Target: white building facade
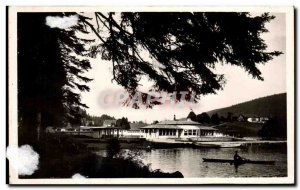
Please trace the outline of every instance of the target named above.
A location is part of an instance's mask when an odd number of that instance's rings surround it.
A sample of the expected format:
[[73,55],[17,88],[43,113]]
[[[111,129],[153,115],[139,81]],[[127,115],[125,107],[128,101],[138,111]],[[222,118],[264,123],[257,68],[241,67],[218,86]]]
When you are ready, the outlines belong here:
[[154,139],[185,139],[203,137],[214,137],[216,129],[212,127],[204,126],[197,122],[196,122],[189,120],[183,120],[181,121],[166,121],[160,122],[156,124],[143,127],[141,129],[144,134],[145,138],[149,140]]

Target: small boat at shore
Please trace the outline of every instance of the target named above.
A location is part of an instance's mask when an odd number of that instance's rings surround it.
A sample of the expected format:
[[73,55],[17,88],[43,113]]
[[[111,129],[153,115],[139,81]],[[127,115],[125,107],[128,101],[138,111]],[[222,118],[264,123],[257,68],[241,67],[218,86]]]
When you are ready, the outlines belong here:
[[250,164],[261,164],[272,165],[276,162],[274,161],[267,161],[251,160],[247,159],[241,160],[237,163],[234,163],[234,160],[226,159],[215,159],[207,158],[203,158],[203,162],[208,162],[219,163],[223,163],[238,164],[238,165],[243,164],[249,163]]
[[241,146],[243,144],[241,143],[225,142],[196,142],[193,144],[197,147],[204,148],[236,148]]
[[220,146],[222,148],[236,148],[241,146],[243,144],[239,143],[221,143]]
[[202,148],[221,148],[220,145],[214,144],[200,143],[194,143],[195,147]]

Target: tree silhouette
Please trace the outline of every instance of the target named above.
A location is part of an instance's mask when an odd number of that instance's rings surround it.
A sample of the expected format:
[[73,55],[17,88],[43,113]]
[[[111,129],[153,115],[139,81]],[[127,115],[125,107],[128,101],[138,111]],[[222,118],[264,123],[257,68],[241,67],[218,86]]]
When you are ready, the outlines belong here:
[[[20,135],[24,137],[20,142],[27,142],[34,139],[40,127],[45,127],[49,125],[62,126],[67,122],[73,125],[80,123],[81,110],[87,107],[81,102],[80,92],[90,90],[86,84],[91,80],[82,74],[90,68],[90,62],[85,58],[100,55],[102,59],[112,61],[113,81],[122,86],[133,96],[141,84],[141,78],[145,76],[152,81],[153,85],[150,91],[159,92],[176,92],[176,100],[189,99],[193,93],[196,97],[195,101],[199,100],[200,95],[215,93],[223,87],[225,80],[223,74],[216,74],[213,70],[217,63],[234,65],[242,67],[254,78],[263,80],[257,65],[265,63],[282,53],[277,51],[267,52],[267,47],[260,35],[266,31],[265,24],[274,18],[267,13],[254,17],[247,13],[174,12],[162,13],[141,12],[105,13],[96,12],[93,17],[82,13],[18,13],[18,107],[20,130]],[[67,16],[76,15],[80,18],[76,26],[66,29],[51,28],[45,24],[45,16]],[[100,43],[93,40],[77,37],[91,32],[96,35]],[[145,102],[147,93],[142,92],[142,98]],[[188,92],[183,98],[180,91]],[[135,109],[139,107],[138,103],[133,105]],[[153,104],[160,104],[158,101]]]
[[200,123],[210,123],[211,121],[211,117],[210,119],[209,115],[205,112],[202,113],[197,115],[197,121]]
[[123,117],[122,118],[117,120],[116,123],[116,127],[119,127],[123,129],[130,129],[130,125],[128,119]]
[[160,122],[158,120],[154,120],[152,123],[152,124],[156,124]]
[[120,152],[121,148],[119,140],[116,138],[111,138],[113,139],[109,139],[109,141],[108,141],[106,149],[107,155],[108,158],[111,159]]
[[[243,68],[254,78],[263,80],[262,74],[257,67],[260,64],[264,64],[282,53],[277,51],[269,52],[266,51],[267,46],[260,36],[263,32],[268,32],[264,24],[275,18],[267,13],[253,17],[249,13],[227,12],[220,12],[216,13],[210,12],[165,12],[161,13],[143,12],[128,12],[116,13],[110,12],[106,13],[96,12],[93,17],[80,16],[81,21],[89,27],[97,36],[100,39],[101,43],[93,47],[93,56],[100,54],[103,59],[112,61],[113,69],[113,81],[122,86],[131,94],[137,93],[143,75],[154,83],[150,91],[177,92],[176,100],[185,99],[189,99],[193,92],[196,96],[195,101],[199,100],[200,96],[211,93],[215,93],[223,87],[225,80],[223,74],[216,74],[213,70],[217,63],[235,65]],[[183,97],[178,93],[185,90],[188,94]]]
[[197,117],[195,113],[191,110],[187,117],[187,119],[191,119],[193,121],[197,121]]
[[84,84],[92,79],[84,77],[82,73],[90,68],[89,61],[78,56],[84,56],[87,50],[84,45],[93,41],[78,38],[75,32],[84,32],[83,24],[79,24],[67,30],[63,30],[56,28],[51,28],[46,25],[46,16],[62,16],[62,13],[18,13],[18,94],[18,99],[19,139],[20,145],[25,143],[34,144],[38,138],[39,132],[42,132],[45,127],[50,125],[59,127],[66,125],[67,122],[73,125],[80,123],[81,108],[88,107],[80,101],[80,91],[87,91],[90,89]]
[[212,115],[211,118],[211,122],[214,124],[220,124],[220,119],[218,113],[216,113]]
[[281,125],[280,120],[279,122],[277,118],[272,118],[266,122],[258,132],[258,136],[263,137],[261,138],[269,139],[277,137],[286,138],[286,128]]
[[233,121],[233,113],[231,112],[227,112],[227,121],[229,122]]

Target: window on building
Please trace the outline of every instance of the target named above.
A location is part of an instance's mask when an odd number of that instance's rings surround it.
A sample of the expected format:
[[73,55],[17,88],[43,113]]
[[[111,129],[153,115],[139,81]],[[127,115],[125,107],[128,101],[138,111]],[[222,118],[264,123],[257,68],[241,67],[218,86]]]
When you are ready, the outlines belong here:
[[188,130],[188,135],[191,136],[192,134],[192,130]]
[[196,136],[196,130],[193,130],[193,136]]
[[186,130],[184,130],[184,135],[187,136],[188,135],[188,131]]
[[162,131],[163,130],[159,129],[159,136],[162,136]]

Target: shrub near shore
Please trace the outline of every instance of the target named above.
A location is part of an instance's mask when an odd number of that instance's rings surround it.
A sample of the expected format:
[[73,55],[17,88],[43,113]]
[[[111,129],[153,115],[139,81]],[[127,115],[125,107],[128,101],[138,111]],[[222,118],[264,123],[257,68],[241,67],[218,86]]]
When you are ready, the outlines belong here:
[[78,173],[89,178],[134,178],[138,177],[143,178],[178,178],[178,177],[182,178],[184,176],[179,172],[169,173],[165,173],[159,170],[151,170],[149,165],[145,165],[133,156],[124,156],[118,151],[117,146],[118,141],[115,139],[113,140],[115,144],[113,147],[117,149],[108,157],[100,156],[87,150],[83,145],[72,139],[72,137],[64,136],[47,135],[39,145],[38,144],[37,151],[40,156],[39,168],[33,175],[24,177],[20,176],[22,178],[69,178]]

